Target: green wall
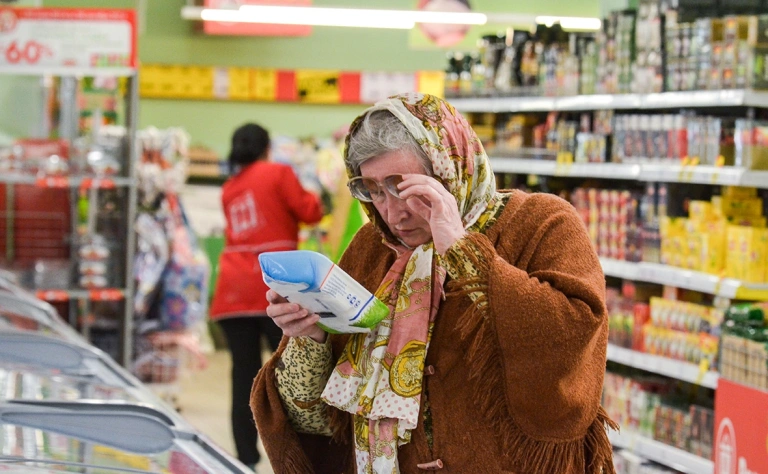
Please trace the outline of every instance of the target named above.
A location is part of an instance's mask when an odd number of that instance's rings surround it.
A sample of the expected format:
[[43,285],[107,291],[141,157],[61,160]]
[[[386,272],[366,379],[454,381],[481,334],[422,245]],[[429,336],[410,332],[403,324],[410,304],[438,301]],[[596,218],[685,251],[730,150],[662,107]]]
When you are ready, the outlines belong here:
[[[44,6],[135,7],[146,12],[140,25],[139,56],[142,63],[235,66],[296,69],[328,69],[390,71],[442,70],[445,65],[444,52],[436,49],[412,49],[409,31],[315,27],[311,36],[296,38],[242,37],[205,36],[197,31],[195,23],[181,19],[180,10],[187,0],[44,0]],[[327,135],[339,127],[348,123],[363,110],[364,106],[348,106],[303,105],[279,103],[250,103],[143,99],[140,106],[139,127],[153,125],[159,127],[182,126],[193,136],[193,143],[206,145],[224,155],[232,130],[246,121],[259,122],[276,134],[286,134],[294,136]],[[596,16],[600,14],[600,0],[541,0],[537,2],[526,0],[472,0],[473,10],[489,12],[498,11],[524,13]],[[412,9],[416,0],[368,0],[364,5],[371,8]],[[361,2],[354,0],[313,0],[316,6],[360,6]]]

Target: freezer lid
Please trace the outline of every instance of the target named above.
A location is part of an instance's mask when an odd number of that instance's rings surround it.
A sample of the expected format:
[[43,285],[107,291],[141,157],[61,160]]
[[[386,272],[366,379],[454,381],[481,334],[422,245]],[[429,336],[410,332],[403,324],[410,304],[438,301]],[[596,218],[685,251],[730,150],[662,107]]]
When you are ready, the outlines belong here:
[[144,394],[124,387],[104,384],[89,376],[67,375],[52,369],[0,361],[0,401],[18,399],[51,400],[78,400],[82,399],[115,400],[152,402],[154,398],[143,396]]
[[136,386],[137,384],[112,367],[106,360],[106,356],[102,356],[92,348],[38,334],[15,331],[16,332],[0,332],[0,359],[9,362],[58,370],[65,374],[71,375],[92,376],[103,383],[121,386]]
[[125,405],[108,410],[106,405],[96,409],[90,404],[82,406],[67,406],[59,407],[48,405],[9,402],[0,404],[0,423],[6,426],[11,425],[36,429],[76,438],[85,441],[106,445],[119,450],[140,454],[156,454],[170,450],[174,443],[176,436],[166,422],[144,410],[139,411]]
[[5,291],[0,291],[0,327],[5,327],[48,334],[75,343],[83,343],[83,340],[77,332],[65,322],[61,320],[55,309],[49,304],[29,296],[13,294]]
[[[149,406],[163,412],[168,420],[173,420],[172,424],[187,429],[192,428],[175,410],[144,386],[127,386],[110,384],[93,375],[93,371],[77,371],[69,373],[56,369],[6,361],[0,357],[0,400],[34,400],[58,402],[87,400],[102,401],[119,401]],[[100,361],[92,361],[96,364]]]
[[60,472],[71,466],[92,467],[99,472],[139,472],[193,474],[245,473],[250,472],[241,464],[211,447],[195,433],[176,429],[163,419],[163,414],[145,407],[108,403],[23,403],[0,403],[0,466],[33,466],[46,472]]

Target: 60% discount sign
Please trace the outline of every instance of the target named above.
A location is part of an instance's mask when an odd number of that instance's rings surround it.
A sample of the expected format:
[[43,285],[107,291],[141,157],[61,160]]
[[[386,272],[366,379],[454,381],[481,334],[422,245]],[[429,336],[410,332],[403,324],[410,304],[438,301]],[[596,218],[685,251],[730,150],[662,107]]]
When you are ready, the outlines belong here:
[[7,44],[3,44],[0,48],[2,48],[2,56],[7,64],[18,65],[22,65],[27,64],[31,65],[38,64],[43,58],[53,57],[53,51],[47,46],[35,40],[19,41],[21,40],[13,40]]

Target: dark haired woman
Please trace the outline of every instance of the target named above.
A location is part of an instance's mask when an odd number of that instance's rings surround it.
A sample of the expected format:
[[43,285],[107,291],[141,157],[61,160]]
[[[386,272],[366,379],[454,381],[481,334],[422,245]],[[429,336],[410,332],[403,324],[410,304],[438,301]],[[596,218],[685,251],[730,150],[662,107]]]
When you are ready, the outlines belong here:
[[262,279],[257,259],[260,252],[297,249],[299,223],[317,223],[322,217],[321,203],[317,196],[303,189],[291,166],[270,162],[270,134],[261,126],[249,123],[237,128],[232,137],[231,150],[228,159],[231,176],[222,187],[222,205],[226,220],[225,245],[219,264],[219,274],[210,317],[219,323],[226,337],[232,360],[232,406],[231,415],[234,440],[239,461],[253,468],[260,458],[257,446],[257,432],[249,407],[249,395],[253,379],[261,368],[262,334],[267,338],[272,350],[276,349],[282,335],[281,331],[266,314],[267,301],[265,295],[268,289]]

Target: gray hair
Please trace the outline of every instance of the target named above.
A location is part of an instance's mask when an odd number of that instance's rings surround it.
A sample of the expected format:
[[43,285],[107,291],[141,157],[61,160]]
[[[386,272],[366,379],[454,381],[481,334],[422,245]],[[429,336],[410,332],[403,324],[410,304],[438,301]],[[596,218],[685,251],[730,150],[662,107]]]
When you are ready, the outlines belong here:
[[345,159],[348,165],[353,171],[355,176],[359,176],[360,166],[368,160],[388,152],[404,150],[412,152],[422,160],[428,174],[432,175],[433,171],[431,161],[417,141],[400,120],[387,110],[377,110],[367,114],[359,125],[351,133],[348,144],[348,148]]

